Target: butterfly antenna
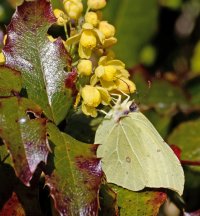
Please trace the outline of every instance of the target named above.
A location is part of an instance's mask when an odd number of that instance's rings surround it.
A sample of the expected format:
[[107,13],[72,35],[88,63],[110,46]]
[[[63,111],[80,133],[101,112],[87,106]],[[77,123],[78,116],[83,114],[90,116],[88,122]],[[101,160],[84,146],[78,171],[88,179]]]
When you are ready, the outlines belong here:
[[128,89],[130,95],[131,94],[129,85],[126,83],[128,82],[126,82],[122,79],[118,77],[116,78],[120,80],[123,82],[127,85]]
[[126,103],[129,101],[130,97],[129,95],[120,90],[117,91],[120,91],[124,96],[128,97],[123,101]]

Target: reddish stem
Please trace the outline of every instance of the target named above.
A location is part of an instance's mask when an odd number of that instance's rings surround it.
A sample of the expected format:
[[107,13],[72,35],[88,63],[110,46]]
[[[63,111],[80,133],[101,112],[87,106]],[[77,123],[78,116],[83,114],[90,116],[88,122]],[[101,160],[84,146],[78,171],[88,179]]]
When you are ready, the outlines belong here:
[[181,164],[184,165],[198,166],[200,166],[200,161],[191,161],[185,160],[181,160]]

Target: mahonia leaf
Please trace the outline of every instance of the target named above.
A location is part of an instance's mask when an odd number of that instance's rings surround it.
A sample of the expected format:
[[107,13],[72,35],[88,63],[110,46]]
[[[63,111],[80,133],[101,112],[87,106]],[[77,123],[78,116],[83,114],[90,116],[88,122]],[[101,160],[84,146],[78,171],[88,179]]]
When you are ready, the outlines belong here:
[[1,211],[0,209],[0,216],[12,216],[10,215],[17,216],[25,216],[25,212],[20,202],[19,201],[17,196],[16,193],[13,192],[12,196],[6,203],[2,209]]
[[57,124],[64,119],[71,105],[72,100],[71,95],[71,90],[65,87],[65,78],[67,74],[64,69],[69,59],[69,57],[60,38],[51,43],[47,37],[47,30],[56,20],[49,2],[45,0],[35,0],[37,1],[27,2],[25,1],[23,5],[19,6],[14,15],[7,29],[7,36],[6,44],[3,50],[6,58],[6,65],[21,72],[23,84],[27,91],[28,97],[36,102],[43,109],[46,116]]
[[78,141],[66,134],[62,133],[52,124],[48,124],[48,132],[50,141],[55,145],[54,154],[54,162],[55,168],[52,173],[46,176],[46,185],[49,186],[51,195],[54,199],[55,207],[61,215],[97,215],[98,209],[98,193],[101,181],[102,173],[100,159],[95,157],[97,145],[86,144]]
[[11,97],[9,98],[4,98],[0,99],[0,136],[4,141],[11,155],[15,170],[16,174],[25,185],[29,185],[29,181],[31,180],[32,176],[36,169],[38,164],[42,161],[46,162],[47,156],[49,151],[48,146],[48,141],[46,135],[46,119],[38,117],[42,111],[39,107],[29,100],[24,98]]
[[121,187],[119,187],[115,185],[111,185],[111,187],[117,194],[117,201],[119,208],[120,215],[130,215],[145,216],[149,216],[149,215],[153,216],[157,216],[160,206],[163,204],[167,197],[165,193],[164,192],[156,191],[146,191],[136,192],[130,191]]
[[[197,120],[185,122],[182,123],[175,128],[168,138],[168,141],[169,143],[177,145],[181,150],[181,160],[189,161],[193,161],[199,163],[200,163],[200,144],[199,146],[200,140],[199,132],[200,130],[200,119],[197,119]],[[199,167],[193,167],[193,169],[195,169],[200,170]]]
[[21,77],[20,73],[14,70],[8,68],[4,66],[0,66],[0,96],[12,96],[12,95],[20,92],[22,84],[21,83]]
[[99,194],[100,206],[100,210],[99,215],[102,216],[118,216],[119,213],[117,203],[117,195],[111,188],[108,184],[102,184],[101,187]]

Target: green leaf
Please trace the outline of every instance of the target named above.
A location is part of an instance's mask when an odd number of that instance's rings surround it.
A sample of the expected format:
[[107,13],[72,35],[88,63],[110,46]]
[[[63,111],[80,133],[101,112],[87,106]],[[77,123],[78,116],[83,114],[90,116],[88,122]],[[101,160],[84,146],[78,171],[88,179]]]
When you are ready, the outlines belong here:
[[195,78],[188,83],[187,90],[191,97],[190,100],[191,105],[192,109],[200,109],[200,93],[199,95],[200,89],[200,77],[197,77]]
[[26,2],[16,10],[15,14],[14,14],[10,24],[7,29],[7,34],[8,36],[6,44],[3,51],[6,57],[6,65],[21,72],[22,74],[23,86],[26,88],[29,98],[35,101],[43,109],[46,116],[57,124],[64,119],[72,103],[71,91],[65,87],[65,79],[67,75],[64,69],[69,59],[69,56],[65,49],[61,39],[57,39],[54,43],[50,42],[47,37],[47,30],[56,20],[49,2],[45,0],[38,0],[36,1]]
[[119,211],[120,215],[127,216],[131,215],[144,216],[157,216],[160,207],[164,202],[166,199],[166,194],[162,192],[156,191],[151,191],[133,192],[117,186],[113,185],[111,187],[117,194],[117,202],[119,207]]
[[[20,98],[12,97],[10,98],[0,99],[0,136],[4,141],[11,155],[14,166],[15,171],[17,175],[24,184],[28,185],[36,169],[38,164],[42,161],[46,162],[47,156],[49,151],[48,146],[48,142],[46,136],[46,120],[39,117],[42,111],[39,107],[29,100],[24,98],[25,99]],[[32,114],[35,117],[31,117]]]
[[139,72],[134,74],[133,79],[136,83],[137,89],[139,96],[139,101],[142,107],[143,106],[149,108],[155,108],[157,112],[161,113],[162,114],[166,114],[169,112],[175,111],[177,110],[177,106],[184,110],[188,108],[186,98],[183,91],[180,86],[176,85],[173,84],[163,79],[156,79],[151,82],[149,86],[145,79],[145,77],[146,76]]
[[54,154],[54,164],[55,168],[52,173],[46,176],[46,185],[49,186],[51,195],[54,200],[55,206],[58,211],[61,215],[96,215],[98,211],[98,193],[101,181],[102,173],[100,160],[95,157],[97,145],[92,145],[83,143],[78,141],[74,139],[68,135],[60,132],[53,124],[48,124],[48,132],[50,141],[55,145]]
[[169,143],[177,145],[182,151],[181,158],[183,160],[200,161],[200,147],[199,142],[200,144],[200,138],[199,134],[200,130],[200,119],[196,119],[198,120],[182,123],[177,127],[174,130],[169,137],[168,140]]
[[117,197],[117,194],[110,188],[108,184],[102,184],[101,187],[99,194],[100,206],[100,210],[99,215],[102,216],[114,216],[118,215]]
[[116,35],[118,42],[115,48],[116,53],[118,57],[124,61],[127,65],[129,67],[133,66],[134,64],[138,63],[140,50],[147,43],[148,43],[151,38],[155,32],[157,27],[158,7],[157,1],[155,0],[145,1],[147,0],[128,0],[124,1],[118,0],[109,1],[107,6],[104,11],[105,19],[108,19],[116,28]]
[[0,66],[0,96],[10,96],[14,94],[15,93],[19,93],[21,89],[22,85],[21,81],[21,77],[20,73],[16,71],[3,66]]

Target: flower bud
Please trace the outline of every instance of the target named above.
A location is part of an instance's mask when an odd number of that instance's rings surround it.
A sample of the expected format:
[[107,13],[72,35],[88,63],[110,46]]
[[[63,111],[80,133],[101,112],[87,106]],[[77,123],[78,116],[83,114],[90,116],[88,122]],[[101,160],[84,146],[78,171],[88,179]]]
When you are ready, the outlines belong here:
[[126,78],[122,77],[118,79],[117,79],[115,83],[117,87],[117,89],[123,92],[128,94],[133,93],[136,91],[136,87],[134,83],[130,80]]
[[97,107],[101,102],[101,97],[100,93],[95,87],[88,85],[86,85],[82,90],[81,94],[83,99],[84,103],[85,104],[92,107]]
[[96,13],[94,12],[88,12],[87,14],[86,12],[85,18],[85,22],[88,23],[92,24],[94,27],[97,26],[99,19],[98,21],[98,17]]
[[71,19],[75,19],[76,20],[80,17],[83,10],[83,5],[81,1],[79,0],[66,0],[62,3],[64,4],[64,8],[66,12]]
[[88,0],[87,3],[88,7],[93,10],[98,10],[104,8],[106,5],[106,0]]
[[84,60],[80,60],[77,67],[78,71],[79,74],[87,76],[90,76],[92,72],[92,62],[90,60],[86,60],[82,59]]
[[81,35],[80,42],[81,45],[86,48],[93,49],[95,46],[96,48],[97,41],[96,37],[93,31],[89,30],[84,30]]
[[99,29],[105,36],[107,38],[113,37],[115,34],[115,27],[107,22],[108,21],[101,21],[99,24]]
[[55,9],[54,12],[54,14],[57,19],[57,24],[61,26],[63,26],[67,21],[67,17],[65,13],[61,10],[59,9]]

